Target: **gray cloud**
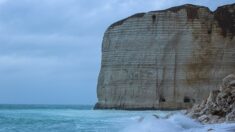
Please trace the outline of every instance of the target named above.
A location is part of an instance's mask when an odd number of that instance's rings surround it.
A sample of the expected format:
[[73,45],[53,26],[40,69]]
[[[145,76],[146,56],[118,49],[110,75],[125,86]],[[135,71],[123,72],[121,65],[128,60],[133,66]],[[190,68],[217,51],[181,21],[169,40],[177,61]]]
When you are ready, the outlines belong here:
[[64,104],[70,103],[77,104],[94,104],[96,101],[96,83],[100,66],[101,54],[101,45],[103,34],[108,26],[112,23],[118,20],[138,12],[146,12],[152,10],[157,10],[167,8],[178,5],[188,3],[198,4],[208,6],[213,10],[219,5],[235,2],[232,0],[196,0],[140,0],[100,0],[98,1],[86,0],[0,0],[0,91],[0,103],[41,103]]

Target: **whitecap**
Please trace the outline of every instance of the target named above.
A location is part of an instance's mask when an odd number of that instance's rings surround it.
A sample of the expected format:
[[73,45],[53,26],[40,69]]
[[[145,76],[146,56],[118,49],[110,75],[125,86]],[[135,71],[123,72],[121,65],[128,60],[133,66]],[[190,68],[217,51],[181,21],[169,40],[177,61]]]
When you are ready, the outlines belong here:
[[188,117],[181,113],[176,113],[174,114],[168,118],[158,118],[158,119],[154,116],[147,116],[137,119],[129,124],[122,130],[119,132],[205,132],[209,131],[216,132],[235,132],[235,124],[231,124],[226,123],[220,124],[216,124],[204,125]]

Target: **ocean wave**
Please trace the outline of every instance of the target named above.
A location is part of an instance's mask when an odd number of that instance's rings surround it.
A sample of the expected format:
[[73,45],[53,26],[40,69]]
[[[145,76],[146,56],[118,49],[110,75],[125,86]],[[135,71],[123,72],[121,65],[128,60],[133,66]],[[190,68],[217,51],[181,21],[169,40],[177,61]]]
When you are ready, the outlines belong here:
[[119,132],[206,132],[210,131],[215,132],[235,132],[235,122],[234,124],[228,123],[216,124],[212,124],[204,125],[186,116],[181,113],[178,113],[174,114],[168,118],[163,117],[159,118],[154,117],[156,116],[151,116],[141,117],[128,125],[126,125],[128,126]]

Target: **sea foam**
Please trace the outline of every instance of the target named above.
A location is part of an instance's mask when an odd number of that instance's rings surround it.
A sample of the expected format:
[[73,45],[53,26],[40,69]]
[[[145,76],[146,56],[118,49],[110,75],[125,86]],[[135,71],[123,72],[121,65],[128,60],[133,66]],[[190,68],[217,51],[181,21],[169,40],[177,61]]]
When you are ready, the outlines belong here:
[[92,106],[88,107],[80,106],[59,106],[23,105],[0,105],[0,132],[64,132],[207,132],[209,129],[213,132],[235,132],[235,124],[223,124],[203,125],[196,121],[189,118],[183,114],[179,111],[134,111],[112,110],[91,110]]
[[235,124],[229,124],[225,123],[221,124],[214,124],[204,125],[186,116],[181,113],[178,113],[174,114],[168,118],[157,118],[154,116],[150,116],[142,117],[129,124],[127,127],[120,131],[123,132],[205,132],[209,131],[218,132],[235,132]]

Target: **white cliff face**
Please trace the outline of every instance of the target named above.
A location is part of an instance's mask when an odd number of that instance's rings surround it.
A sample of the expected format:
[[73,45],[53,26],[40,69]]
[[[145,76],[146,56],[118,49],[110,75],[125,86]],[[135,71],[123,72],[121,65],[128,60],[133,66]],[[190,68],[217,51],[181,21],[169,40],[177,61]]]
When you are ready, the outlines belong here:
[[185,5],[164,10],[137,14],[115,23],[108,28],[104,35],[102,46],[102,63],[101,70],[99,75],[97,92],[98,98],[97,108],[136,109],[180,109],[189,107],[195,102],[199,102],[208,96],[210,90],[216,89],[219,84],[220,80],[228,74],[235,72],[235,39],[234,35],[235,31],[234,27],[235,15],[235,4],[218,8],[215,12],[211,12],[208,8],[199,6],[189,5]]

